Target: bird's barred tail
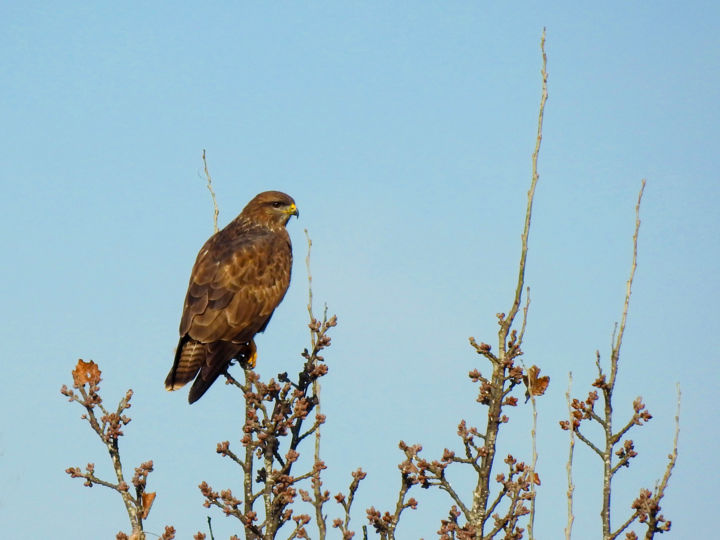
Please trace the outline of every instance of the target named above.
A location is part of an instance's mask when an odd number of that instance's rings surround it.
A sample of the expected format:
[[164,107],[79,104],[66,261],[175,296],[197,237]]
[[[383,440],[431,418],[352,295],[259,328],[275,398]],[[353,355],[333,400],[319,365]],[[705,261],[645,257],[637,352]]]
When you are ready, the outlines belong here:
[[200,399],[203,395],[219,376],[225,372],[233,359],[244,362],[249,358],[251,354],[255,354],[255,346],[253,341],[240,343],[220,341],[207,344],[207,357],[205,363],[201,366],[200,371],[189,392],[188,400],[191,404]]
[[253,341],[239,343],[219,341],[210,343],[204,343],[194,340],[186,335],[181,338],[177,348],[174,363],[165,381],[165,388],[169,391],[177,390],[189,382],[195,379],[189,393],[188,400],[191,404],[197,401],[227,368],[232,359],[236,359],[252,364],[248,367],[253,367],[256,355],[256,349]]
[[204,363],[207,355],[207,346],[200,342],[194,340],[186,335],[181,338],[177,347],[173,366],[170,371],[165,381],[165,388],[169,391],[177,390],[189,382],[193,380]]

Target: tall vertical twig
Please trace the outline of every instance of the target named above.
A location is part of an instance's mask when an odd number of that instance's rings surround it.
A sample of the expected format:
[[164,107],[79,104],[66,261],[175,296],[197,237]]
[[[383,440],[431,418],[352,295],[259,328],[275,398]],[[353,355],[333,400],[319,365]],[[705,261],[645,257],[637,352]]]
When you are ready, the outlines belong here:
[[[569,443],[569,451],[568,460],[566,465],[567,477],[567,484],[568,488],[566,493],[567,497],[567,507],[568,513],[567,524],[565,530],[565,536],[566,540],[571,540],[572,528],[574,522],[573,505],[574,490],[575,488],[572,477],[572,470],[574,454],[575,438],[575,430],[570,428],[569,433],[570,438]],[[573,410],[571,406],[572,376],[572,372],[569,373],[568,388],[565,395],[568,405],[568,421],[573,423]]]
[[[538,179],[538,159],[542,138],[543,117],[547,98],[547,56],[545,50],[545,28],[540,43],[542,53],[542,88],[536,142],[532,157],[532,174],[523,229],[517,282],[508,316],[501,312],[497,315],[499,327],[498,333],[499,351],[496,355],[490,345],[469,338],[470,344],[477,353],[489,361],[493,373],[488,377],[483,376],[478,369],[473,369],[467,376],[479,386],[477,401],[487,408],[484,432],[461,419],[456,432],[462,443],[462,450],[457,453],[445,447],[441,459],[431,461],[419,456],[422,446],[399,443],[407,459],[400,464],[401,484],[395,511],[382,513],[373,507],[367,510],[368,519],[382,539],[392,540],[395,536],[400,514],[406,508],[416,508],[417,500],[406,498],[409,490],[416,485],[426,488],[435,487],[447,494],[452,502],[447,519],[441,520],[440,537],[444,539],[459,538],[474,538],[488,540],[502,535],[507,539],[517,539],[522,537],[524,530],[520,523],[521,518],[532,512],[527,505],[535,496],[533,484],[539,485],[540,481],[534,469],[538,457],[535,450],[532,467],[508,454],[503,460],[507,467],[505,471],[498,474],[493,472],[499,429],[509,418],[503,412],[503,407],[516,407],[519,399],[512,395],[514,388],[525,380],[528,387],[528,397],[542,395],[549,384],[549,377],[538,377],[540,369],[534,365],[525,372],[517,362],[523,353],[521,348],[526,326],[529,301],[524,310],[520,331],[512,328],[521,306],[534,195]],[[446,473],[447,467],[461,464],[470,467],[477,479],[469,501],[451,484]],[[492,488],[496,485],[498,490],[491,499]]]
[[[630,273],[627,281],[620,324],[615,327],[612,338],[609,377],[604,371],[600,361],[600,352],[595,353],[598,376],[592,385],[597,389],[590,392],[584,401],[573,399],[570,403],[571,412],[569,420],[560,422],[562,428],[573,431],[576,437],[603,460],[602,507],[601,512],[602,540],[614,540],[626,531],[636,520],[647,525],[646,539],[652,538],[655,533],[661,533],[670,529],[670,522],[660,514],[660,501],[676,459],[676,448],[675,444],[663,481],[654,493],[647,489],[642,489],[632,505],[633,513],[614,530],[612,524],[612,482],[615,475],[623,468],[628,467],[637,455],[632,439],[626,437],[630,430],[649,421],[652,417],[639,396],[633,402],[633,415],[619,430],[614,427],[613,397],[618,370],[621,349],[625,331],[632,287],[637,266],[637,250],[640,225],[640,208],[646,183],[643,178],[635,209],[635,225],[632,241],[633,246]],[[586,421],[599,424],[604,434],[602,444],[596,444],[580,431],[581,424]],[[596,412],[595,406],[602,396],[603,409],[601,413]],[[637,539],[636,532],[628,531],[625,537]],[[570,475],[568,487],[572,487]],[[569,526],[573,522],[569,516]],[[569,499],[572,494],[569,488]],[[575,440],[571,438],[571,446]]]
[[530,484],[530,492],[531,496],[529,506],[530,504],[530,511],[528,525],[528,534],[529,540],[534,540],[534,529],[535,511],[536,507],[535,500],[536,492],[535,488],[537,475],[536,473],[536,469],[538,457],[536,444],[537,438],[537,415],[536,398],[534,394],[531,394],[532,422],[531,434],[532,450],[532,464],[531,466],[532,476]]
[[606,383],[598,360],[598,365],[603,382],[599,386],[603,392],[604,404],[604,420],[601,424],[605,432],[605,448],[603,452],[603,505],[601,514],[603,527],[603,538],[608,539],[613,537],[611,523],[611,485],[614,474],[612,459],[614,446],[620,439],[613,431],[613,413],[612,396],[614,389],[617,375],[620,353],[626,325],[632,286],[637,267],[637,250],[640,225],[640,207],[646,183],[646,179],[642,179],[635,210],[635,226],[632,241],[633,245],[632,254],[631,269],[626,285],[626,291],[621,319],[611,351],[609,379]]
[[637,201],[635,208],[635,230],[632,238],[633,244],[631,269],[630,274],[626,283],[626,291],[621,319],[617,333],[615,342],[613,345],[611,356],[611,371],[609,385],[614,386],[621,347],[626,325],[630,299],[635,274],[637,267],[638,239],[640,224],[640,208],[646,184],[646,180],[642,179]]
[[219,231],[218,224],[219,208],[216,200],[216,196],[212,184],[212,179],[207,165],[206,156],[206,151],[207,150],[203,149],[202,154],[202,158],[203,162],[204,172],[207,184],[207,188],[210,192],[213,205],[213,221],[214,233]]
[[[321,489],[322,484],[320,476],[321,470],[326,467],[320,458],[321,431],[319,419],[322,417],[320,399],[320,383],[318,379],[314,379],[312,384],[313,394],[317,401],[315,407],[316,422],[318,426],[315,432],[314,457],[314,462],[312,483],[314,499],[315,514],[315,518],[318,529],[319,539],[324,540],[326,536],[326,532],[327,526],[325,517],[323,514],[323,504],[326,498]],[[313,310],[313,302],[312,275],[310,262],[311,258],[312,242],[307,229],[304,229],[307,241],[306,267],[308,282],[308,301],[307,308],[311,325],[316,321]],[[316,335],[311,332],[311,344],[314,348]],[[327,314],[327,308],[325,308],[325,319]]]
[[[526,374],[528,387],[528,394],[531,404],[532,415],[531,436],[531,445],[532,459],[531,464],[532,480],[530,483],[530,510],[528,524],[528,536],[529,540],[534,540],[534,527],[536,504],[535,498],[536,494],[535,486],[538,478],[536,471],[538,458],[537,447],[537,410],[536,393],[533,388],[533,384],[537,384],[537,374],[540,372],[536,366],[530,367],[534,371],[529,371],[521,359],[521,363]],[[525,332],[530,304],[530,287],[526,288],[526,301],[523,311],[523,316],[521,328],[518,338],[518,343],[522,343]]]
[[675,426],[672,449],[668,457],[668,462],[663,477],[658,485],[657,485],[651,498],[645,500],[643,496],[648,490],[644,490],[638,498],[634,501],[633,506],[640,514],[641,520],[645,520],[647,524],[647,528],[645,536],[645,540],[652,540],[656,532],[662,533],[669,531],[671,522],[665,519],[660,512],[660,501],[663,497],[678,457],[679,422],[681,403],[681,392],[679,384],[676,386],[677,394],[677,402],[675,420]]
[[513,302],[507,316],[503,314],[498,315],[500,327],[498,334],[499,353],[497,358],[489,355],[489,348],[485,351],[482,345],[472,345],[492,362],[493,370],[490,396],[484,446],[485,450],[480,467],[480,472],[474,495],[472,512],[476,517],[474,525],[477,534],[483,535],[485,523],[490,516],[488,505],[490,493],[490,481],[496,449],[497,437],[502,420],[502,407],[506,389],[507,371],[513,356],[519,352],[519,344],[514,338],[510,340],[512,344],[512,350],[508,351],[508,338],[511,333],[511,328],[520,307],[526,266],[529,234],[535,190],[539,178],[538,167],[538,160],[542,139],[542,132],[545,106],[548,98],[547,83],[547,55],[545,49],[546,31],[544,27],[541,38],[540,45],[542,56],[542,66],[541,70],[542,86],[535,147],[531,158],[532,170],[531,184],[528,193],[525,221],[521,238],[521,255],[518,270],[518,278]]
[[548,78],[547,69],[547,58],[545,47],[546,30],[544,27],[541,38],[542,66],[541,72],[542,80],[542,90],[538,118],[536,141],[531,160],[532,166],[532,174],[531,185],[528,192],[528,201],[522,238],[522,245],[517,284],[513,303],[508,315],[504,320],[501,326],[502,333],[500,338],[502,350],[504,351],[505,342],[520,305],[525,273],[529,234],[535,190],[539,178],[538,167],[538,160],[542,139],[542,132],[545,106],[548,98],[547,83]]

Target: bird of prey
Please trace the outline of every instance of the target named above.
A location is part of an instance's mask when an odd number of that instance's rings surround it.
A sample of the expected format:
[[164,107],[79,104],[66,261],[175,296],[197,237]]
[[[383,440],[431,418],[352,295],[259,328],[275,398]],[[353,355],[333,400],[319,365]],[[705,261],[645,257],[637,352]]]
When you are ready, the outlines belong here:
[[234,358],[253,368],[256,360],[256,348],[253,339],[258,332],[264,331],[275,309],[284,297],[290,282],[292,259],[291,240],[285,227],[291,216],[300,216],[294,201],[288,194],[276,191],[268,191],[259,194],[251,200],[239,215],[223,229],[211,236],[200,250],[192,270],[180,325],[180,337],[172,367],[165,381],[166,390],[173,391],[195,379],[189,393],[188,402],[193,403],[199,399],[220,375],[225,372]]

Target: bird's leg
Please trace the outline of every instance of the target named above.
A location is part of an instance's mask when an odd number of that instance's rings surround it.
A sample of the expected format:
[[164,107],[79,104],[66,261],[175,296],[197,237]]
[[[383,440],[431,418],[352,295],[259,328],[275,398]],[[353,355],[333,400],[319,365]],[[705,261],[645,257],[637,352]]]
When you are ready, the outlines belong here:
[[249,342],[249,352],[247,356],[246,363],[247,367],[253,370],[256,365],[258,355],[257,354],[257,348],[252,338]]
[[257,347],[252,339],[247,342],[242,342],[242,347],[233,358],[233,360],[237,360],[244,369],[252,369],[255,367],[257,360]]

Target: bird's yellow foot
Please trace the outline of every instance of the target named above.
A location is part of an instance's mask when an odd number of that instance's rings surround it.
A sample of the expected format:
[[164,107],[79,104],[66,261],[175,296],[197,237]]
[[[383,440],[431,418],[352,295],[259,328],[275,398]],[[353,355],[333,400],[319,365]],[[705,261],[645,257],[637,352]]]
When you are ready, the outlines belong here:
[[257,353],[257,348],[253,339],[249,343],[249,353],[245,363],[248,369],[254,369],[256,365],[258,356]]

